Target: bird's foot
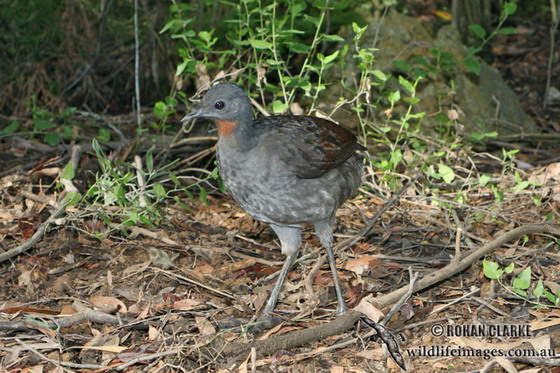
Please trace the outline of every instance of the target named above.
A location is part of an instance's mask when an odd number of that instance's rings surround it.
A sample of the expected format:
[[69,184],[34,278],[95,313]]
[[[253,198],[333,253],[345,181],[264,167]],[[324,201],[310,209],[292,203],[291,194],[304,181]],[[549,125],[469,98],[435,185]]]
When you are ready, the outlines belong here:
[[254,326],[254,328],[252,328],[252,331],[262,331],[266,329],[270,329],[281,323],[283,320],[282,318],[271,313],[267,312],[263,312],[256,320]]
[[245,326],[251,323],[250,319],[244,318],[235,318],[231,317],[223,320],[220,320],[217,324],[217,329],[221,331],[227,330],[238,329],[243,329],[247,327]]
[[339,303],[336,310],[336,315],[339,316],[340,316],[348,312],[348,310],[347,306],[343,303]]

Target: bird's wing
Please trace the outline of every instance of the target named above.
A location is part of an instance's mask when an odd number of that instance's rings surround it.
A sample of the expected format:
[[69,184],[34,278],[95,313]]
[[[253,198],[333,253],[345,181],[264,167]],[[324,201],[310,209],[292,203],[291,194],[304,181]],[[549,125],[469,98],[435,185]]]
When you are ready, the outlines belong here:
[[305,116],[273,116],[256,122],[260,125],[268,127],[264,132],[268,133],[267,139],[279,153],[279,159],[293,169],[298,177],[304,179],[318,178],[327,172],[342,165],[355,151],[361,148],[353,134],[344,128],[329,120],[321,118]]

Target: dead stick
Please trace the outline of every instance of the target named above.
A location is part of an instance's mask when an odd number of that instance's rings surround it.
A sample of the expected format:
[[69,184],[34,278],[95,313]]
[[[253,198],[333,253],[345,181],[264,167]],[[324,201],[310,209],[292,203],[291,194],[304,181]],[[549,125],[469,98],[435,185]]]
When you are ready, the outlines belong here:
[[[247,354],[254,347],[261,355],[269,355],[276,351],[283,349],[288,349],[301,346],[317,340],[322,340],[330,336],[341,334],[352,328],[363,314],[352,310],[328,323],[316,327],[300,330],[260,341],[255,341],[243,344],[229,344],[224,349],[224,354],[242,356]],[[480,248],[466,253],[459,262],[454,262],[416,282],[413,292],[417,292],[454,275],[462,271],[481,258],[506,243],[528,234],[550,234],[560,236],[560,224],[527,224],[505,233]],[[411,287],[407,285],[395,291],[376,299],[377,306],[381,308],[393,303],[403,297]]]
[[[499,236],[495,239],[478,249],[473,249],[461,256],[461,260],[453,261],[447,266],[428,275],[417,282],[414,287],[414,291],[417,292],[452,276],[466,269],[476,261],[508,242],[528,234],[539,234],[546,233],[560,236],[560,226],[556,224],[527,224],[514,229]],[[382,296],[375,299],[378,307],[382,308],[400,299],[407,291],[409,287],[405,286],[388,294]]]
[[0,254],[0,263],[12,258],[28,250],[36,244],[43,236],[47,230],[50,224],[54,222],[59,217],[64,214],[66,206],[66,202],[62,202],[49,217],[46,221],[41,224],[31,238],[22,244],[16,247],[5,252]]
[[243,344],[229,344],[224,348],[223,352],[226,356],[231,355],[243,356],[250,352],[251,348],[255,348],[259,354],[265,355],[269,355],[281,349],[288,349],[299,346],[305,345],[317,340],[321,340],[330,336],[341,334],[350,329],[363,315],[359,312],[352,310],[328,323],[311,328],[299,330],[264,340],[258,340]]
[[[0,263],[12,258],[28,250],[32,247],[43,237],[50,225],[57,219],[65,213],[67,204],[72,201],[67,195],[53,212],[47,219],[46,221],[41,224],[33,235],[27,241],[20,245],[3,253],[0,254]],[[74,170],[77,170],[79,159],[83,149],[78,145],[72,147],[72,152],[70,162]],[[65,188],[66,192],[76,192],[77,190],[70,180],[61,179]]]

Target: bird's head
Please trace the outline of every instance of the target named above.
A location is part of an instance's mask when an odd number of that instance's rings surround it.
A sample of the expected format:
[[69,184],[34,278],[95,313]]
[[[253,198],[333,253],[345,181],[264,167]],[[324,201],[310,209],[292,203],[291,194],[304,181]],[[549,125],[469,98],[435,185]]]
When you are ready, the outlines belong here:
[[218,132],[220,136],[230,136],[237,127],[250,126],[252,122],[252,109],[250,100],[244,91],[235,84],[224,82],[212,86],[206,93],[202,99],[200,104],[195,110],[184,117],[181,121],[186,121],[196,118],[203,117],[212,120],[218,126]]

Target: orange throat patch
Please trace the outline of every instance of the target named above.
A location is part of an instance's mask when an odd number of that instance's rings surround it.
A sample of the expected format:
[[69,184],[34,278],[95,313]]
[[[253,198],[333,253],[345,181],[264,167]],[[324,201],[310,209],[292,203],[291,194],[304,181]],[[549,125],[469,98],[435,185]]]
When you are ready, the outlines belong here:
[[236,128],[237,124],[233,122],[224,120],[217,120],[215,122],[217,126],[219,136],[226,136],[224,137],[230,136],[235,128]]

